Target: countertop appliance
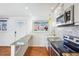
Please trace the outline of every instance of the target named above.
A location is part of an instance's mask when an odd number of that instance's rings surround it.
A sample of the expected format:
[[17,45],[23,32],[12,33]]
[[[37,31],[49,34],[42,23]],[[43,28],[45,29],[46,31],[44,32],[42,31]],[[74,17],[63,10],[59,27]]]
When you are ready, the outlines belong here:
[[57,25],[73,25],[74,23],[74,5],[71,5],[70,7],[65,10],[64,14],[63,14],[58,17],[57,17],[56,21]]
[[56,23],[57,25],[61,25],[65,24],[65,14],[60,15],[58,18],[57,16]]

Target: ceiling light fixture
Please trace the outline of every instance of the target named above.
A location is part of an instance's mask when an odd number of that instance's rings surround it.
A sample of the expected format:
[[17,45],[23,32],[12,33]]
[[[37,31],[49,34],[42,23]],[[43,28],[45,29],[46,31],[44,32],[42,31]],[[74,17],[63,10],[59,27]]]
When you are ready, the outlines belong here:
[[30,8],[26,7],[24,8],[27,10]]
[[55,7],[51,7],[51,10],[55,9],[53,8]]

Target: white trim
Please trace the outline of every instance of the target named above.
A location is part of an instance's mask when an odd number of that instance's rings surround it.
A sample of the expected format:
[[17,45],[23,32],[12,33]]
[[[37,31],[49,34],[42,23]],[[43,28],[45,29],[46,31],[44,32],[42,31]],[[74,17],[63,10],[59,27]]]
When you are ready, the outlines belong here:
[[46,47],[46,45],[29,45],[29,47]]
[[15,54],[15,45],[11,45],[11,56],[14,56]]

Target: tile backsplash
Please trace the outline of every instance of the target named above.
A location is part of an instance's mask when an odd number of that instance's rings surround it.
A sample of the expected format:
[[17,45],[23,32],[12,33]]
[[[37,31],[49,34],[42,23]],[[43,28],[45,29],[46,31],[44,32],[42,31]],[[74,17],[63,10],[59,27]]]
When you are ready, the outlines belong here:
[[71,26],[67,27],[56,27],[55,31],[56,30],[57,37],[58,35],[63,41],[63,35],[70,35],[74,36],[79,37],[79,26]]

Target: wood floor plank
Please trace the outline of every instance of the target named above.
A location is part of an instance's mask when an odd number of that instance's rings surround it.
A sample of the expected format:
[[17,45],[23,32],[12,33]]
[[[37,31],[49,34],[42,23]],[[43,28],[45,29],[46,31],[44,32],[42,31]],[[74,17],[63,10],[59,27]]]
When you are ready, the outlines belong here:
[[0,56],[10,56],[11,54],[11,47],[9,46],[0,46]]
[[25,56],[48,56],[48,52],[46,48],[44,47],[29,47],[26,51],[24,55]]

